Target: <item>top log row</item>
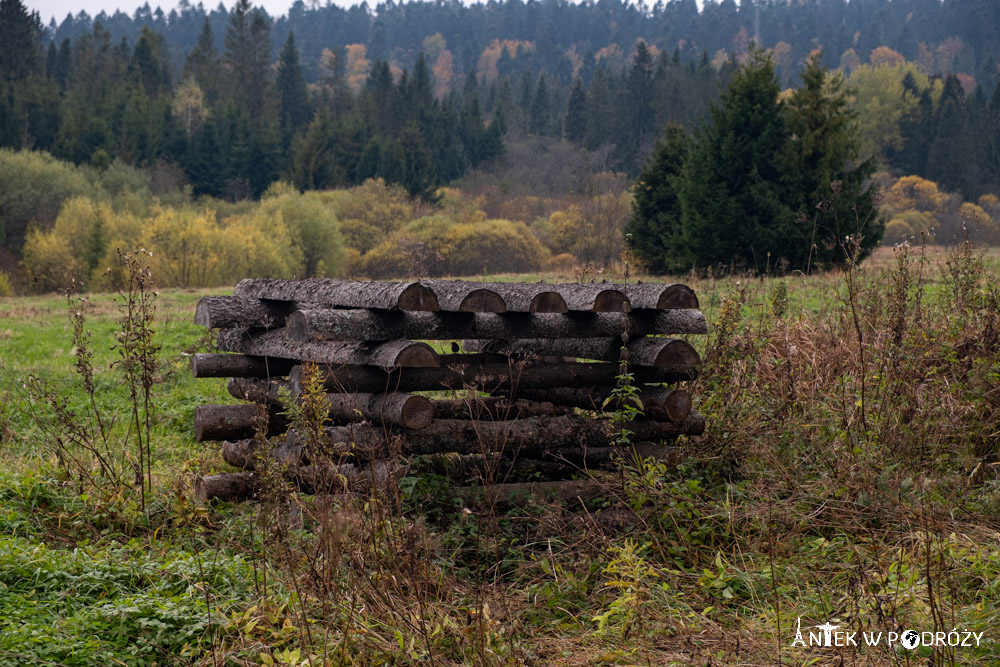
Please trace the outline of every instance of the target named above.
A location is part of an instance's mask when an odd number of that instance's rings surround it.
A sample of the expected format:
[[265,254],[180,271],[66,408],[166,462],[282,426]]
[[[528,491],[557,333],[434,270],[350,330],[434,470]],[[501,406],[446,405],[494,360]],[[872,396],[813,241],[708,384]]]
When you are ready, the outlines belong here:
[[224,297],[210,297],[205,308],[200,305],[195,320],[206,326],[222,328],[246,323],[230,322],[237,307],[243,313],[248,310],[256,312],[256,319],[271,320],[270,326],[281,326],[281,320],[298,307],[267,303],[275,301],[319,305],[325,307],[374,308],[389,310],[437,312],[492,312],[565,313],[570,311],[621,312],[634,310],[697,309],[699,305],[695,292],[685,285],[644,283],[626,286],[609,283],[577,284],[513,283],[432,280],[413,282],[358,281],[335,279],[317,279],[300,281],[273,279],[245,279],[235,287],[234,298],[226,302]]

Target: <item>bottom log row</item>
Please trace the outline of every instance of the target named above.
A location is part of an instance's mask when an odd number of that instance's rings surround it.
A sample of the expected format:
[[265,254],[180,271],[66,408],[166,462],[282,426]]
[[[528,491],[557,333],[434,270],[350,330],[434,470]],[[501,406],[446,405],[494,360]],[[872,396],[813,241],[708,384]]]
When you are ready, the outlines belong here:
[[292,430],[281,439],[262,446],[262,440],[252,438],[223,442],[221,452],[226,463],[249,472],[205,476],[198,481],[195,494],[202,500],[216,499],[234,501],[255,498],[261,490],[259,468],[268,463],[278,463],[286,480],[304,492],[364,492],[374,487],[384,487],[406,475],[427,472],[443,475],[458,486],[465,485],[498,485],[507,489],[501,493],[532,490],[560,498],[564,492],[585,493],[574,478],[613,468],[620,460],[629,461],[652,457],[668,461],[676,460],[677,448],[665,444],[680,435],[700,435],[704,429],[704,417],[693,412],[680,423],[639,420],[627,424],[634,445],[624,449],[616,445],[617,433],[611,420],[569,415],[542,416],[506,421],[482,421],[438,419],[423,430],[390,432],[372,425],[332,426],[310,437]]

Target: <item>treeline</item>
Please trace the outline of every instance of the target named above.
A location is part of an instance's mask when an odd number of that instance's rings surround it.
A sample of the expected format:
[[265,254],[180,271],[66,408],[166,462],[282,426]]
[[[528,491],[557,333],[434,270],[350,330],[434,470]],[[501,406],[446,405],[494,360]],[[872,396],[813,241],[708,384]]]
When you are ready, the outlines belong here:
[[[293,31],[302,48],[308,80],[319,81],[323,64],[323,50],[350,45],[365,46],[369,60],[387,60],[409,70],[425,47],[424,38],[438,34],[448,45],[450,68],[459,75],[475,70],[482,76],[489,65],[494,40],[520,42],[526,47],[506,59],[515,78],[523,71],[543,72],[567,86],[576,74],[596,71],[595,61],[614,56],[615,47],[625,55],[640,38],[669,52],[679,47],[683,60],[699,60],[704,52],[714,59],[721,52],[740,55],[752,39],[767,47],[780,45],[779,76],[787,86],[815,48],[823,48],[827,66],[836,67],[842,54],[852,49],[864,59],[879,46],[887,46],[912,61],[926,61],[932,68],[928,73],[962,72],[974,77],[991,90],[1000,58],[1000,6],[990,0],[897,0],[770,2],[707,1],[700,12],[695,0],[673,0],[649,4],[606,0],[578,3],[511,0],[470,4],[458,2],[387,2],[343,8],[331,3],[310,8],[301,0],[293,4],[286,16],[272,18],[271,50],[276,52]],[[144,25],[166,37],[175,67],[180,67],[187,52],[194,48],[206,18],[217,35],[225,30],[231,14],[222,4],[208,12],[199,4],[182,3],[175,9],[144,6],[130,16],[119,11],[92,17],[82,12],[49,22],[46,37],[58,44],[67,38],[72,41],[93,30],[95,20],[101,22],[115,43],[123,37],[136,44]]]
[[18,0],[3,0],[0,9],[0,120],[0,145],[16,148],[31,147],[80,164],[105,167],[116,157],[136,166],[174,165],[196,195],[223,196],[233,201],[258,196],[274,181],[285,177],[302,189],[354,185],[376,176],[401,185],[412,195],[431,199],[435,188],[462,175],[467,169],[503,155],[502,120],[486,127],[474,80],[467,94],[434,95],[432,76],[424,60],[418,59],[410,72],[392,68],[386,60],[372,63],[363,81],[351,86],[341,61],[332,53],[323,82],[307,87],[294,37],[290,33],[275,63],[270,46],[271,21],[244,0],[230,13],[221,46],[207,22],[179,72],[171,64],[167,39],[147,27],[141,31],[133,47],[124,39],[116,43],[99,22],[91,31],[43,50],[41,27]]

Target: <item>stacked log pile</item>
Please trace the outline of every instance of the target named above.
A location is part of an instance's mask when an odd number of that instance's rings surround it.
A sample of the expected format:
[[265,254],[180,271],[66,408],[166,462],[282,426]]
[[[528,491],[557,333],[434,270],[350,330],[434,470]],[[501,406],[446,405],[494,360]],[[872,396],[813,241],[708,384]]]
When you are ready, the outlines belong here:
[[[540,481],[576,492],[580,472],[610,467],[623,456],[671,458],[674,438],[702,433],[705,419],[692,410],[691,396],[677,384],[696,377],[700,364],[698,353],[681,336],[708,332],[694,291],[680,284],[534,284],[451,281],[391,282],[250,279],[240,282],[232,296],[205,297],[197,305],[195,323],[219,330],[216,345],[220,353],[194,355],[193,370],[195,377],[228,378],[228,392],[247,404],[199,406],[195,414],[195,434],[198,441],[221,441],[224,461],[247,472],[205,476],[196,484],[199,497],[240,500],[256,494],[261,463],[279,462],[281,473],[305,491],[370,488],[418,469],[445,475],[459,485],[488,481],[518,489]],[[609,412],[618,409],[616,393],[625,358],[641,401],[643,416],[627,424],[633,446],[622,452]],[[325,416],[325,425],[296,428],[292,409],[306,399]]]

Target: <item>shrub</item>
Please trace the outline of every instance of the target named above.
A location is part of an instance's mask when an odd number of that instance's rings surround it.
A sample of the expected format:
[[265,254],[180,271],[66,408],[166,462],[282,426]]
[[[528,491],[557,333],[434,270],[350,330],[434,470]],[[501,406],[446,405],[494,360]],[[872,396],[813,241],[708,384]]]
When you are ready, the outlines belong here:
[[28,235],[24,245],[22,268],[25,281],[33,291],[50,292],[63,289],[69,289],[74,283],[81,284],[84,277],[84,272],[66,239],[58,235],[53,231],[41,231],[35,228]]
[[424,265],[427,254],[425,245],[411,235],[404,233],[397,233],[377,246],[361,257],[358,267],[359,275],[374,279],[407,277],[425,274]]
[[325,204],[331,204],[335,215],[342,220],[359,220],[386,233],[398,230],[413,216],[413,207],[404,188],[396,186],[388,186],[382,179],[370,179],[361,185],[353,188],[344,193],[338,193],[334,196],[320,196],[320,200]]
[[571,273],[579,264],[576,258],[572,255],[568,253],[561,253],[550,258],[546,261],[544,267],[546,271],[562,273]]
[[254,277],[292,278],[302,264],[302,257],[298,248],[292,241],[290,232],[281,215],[270,214],[259,209],[253,213],[233,216],[223,221],[219,249],[221,267],[219,278],[223,284],[234,284],[243,278]]
[[482,273],[513,272],[524,272],[538,270],[545,260],[548,253],[523,223],[515,223],[505,220],[488,220],[482,223],[457,225],[449,235],[447,265],[449,273],[453,275],[474,275]]
[[902,217],[898,216],[888,222],[881,242],[885,245],[891,245],[912,239],[914,235],[913,229],[910,226]]
[[353,219],[347,219],[342,222],[340,227],[346,248],[353,249],[360,254],[366,253],[376,246],[384,239],[385,235],[381,230],[361,220]]
[[0,269],[0,297],[7,297],[14,296],[14,289],[9,275],[4,271]]
[[54,222],[64,201],[73,196],[95,194],[95,189],[77,167],[57,159],[46,153],[0,149],[0,245],[19,256],[27,236],[29,225],[32,221],[38,222],[43,232]]
[[295,273],[300,277],[333,276],[342,275],[344,262],[344,244],[337,217],[316,193],[289,193],[261,201],[261,210],[273,217],[280,215],[290,234],[291,243],[297,248],[301,261]]

